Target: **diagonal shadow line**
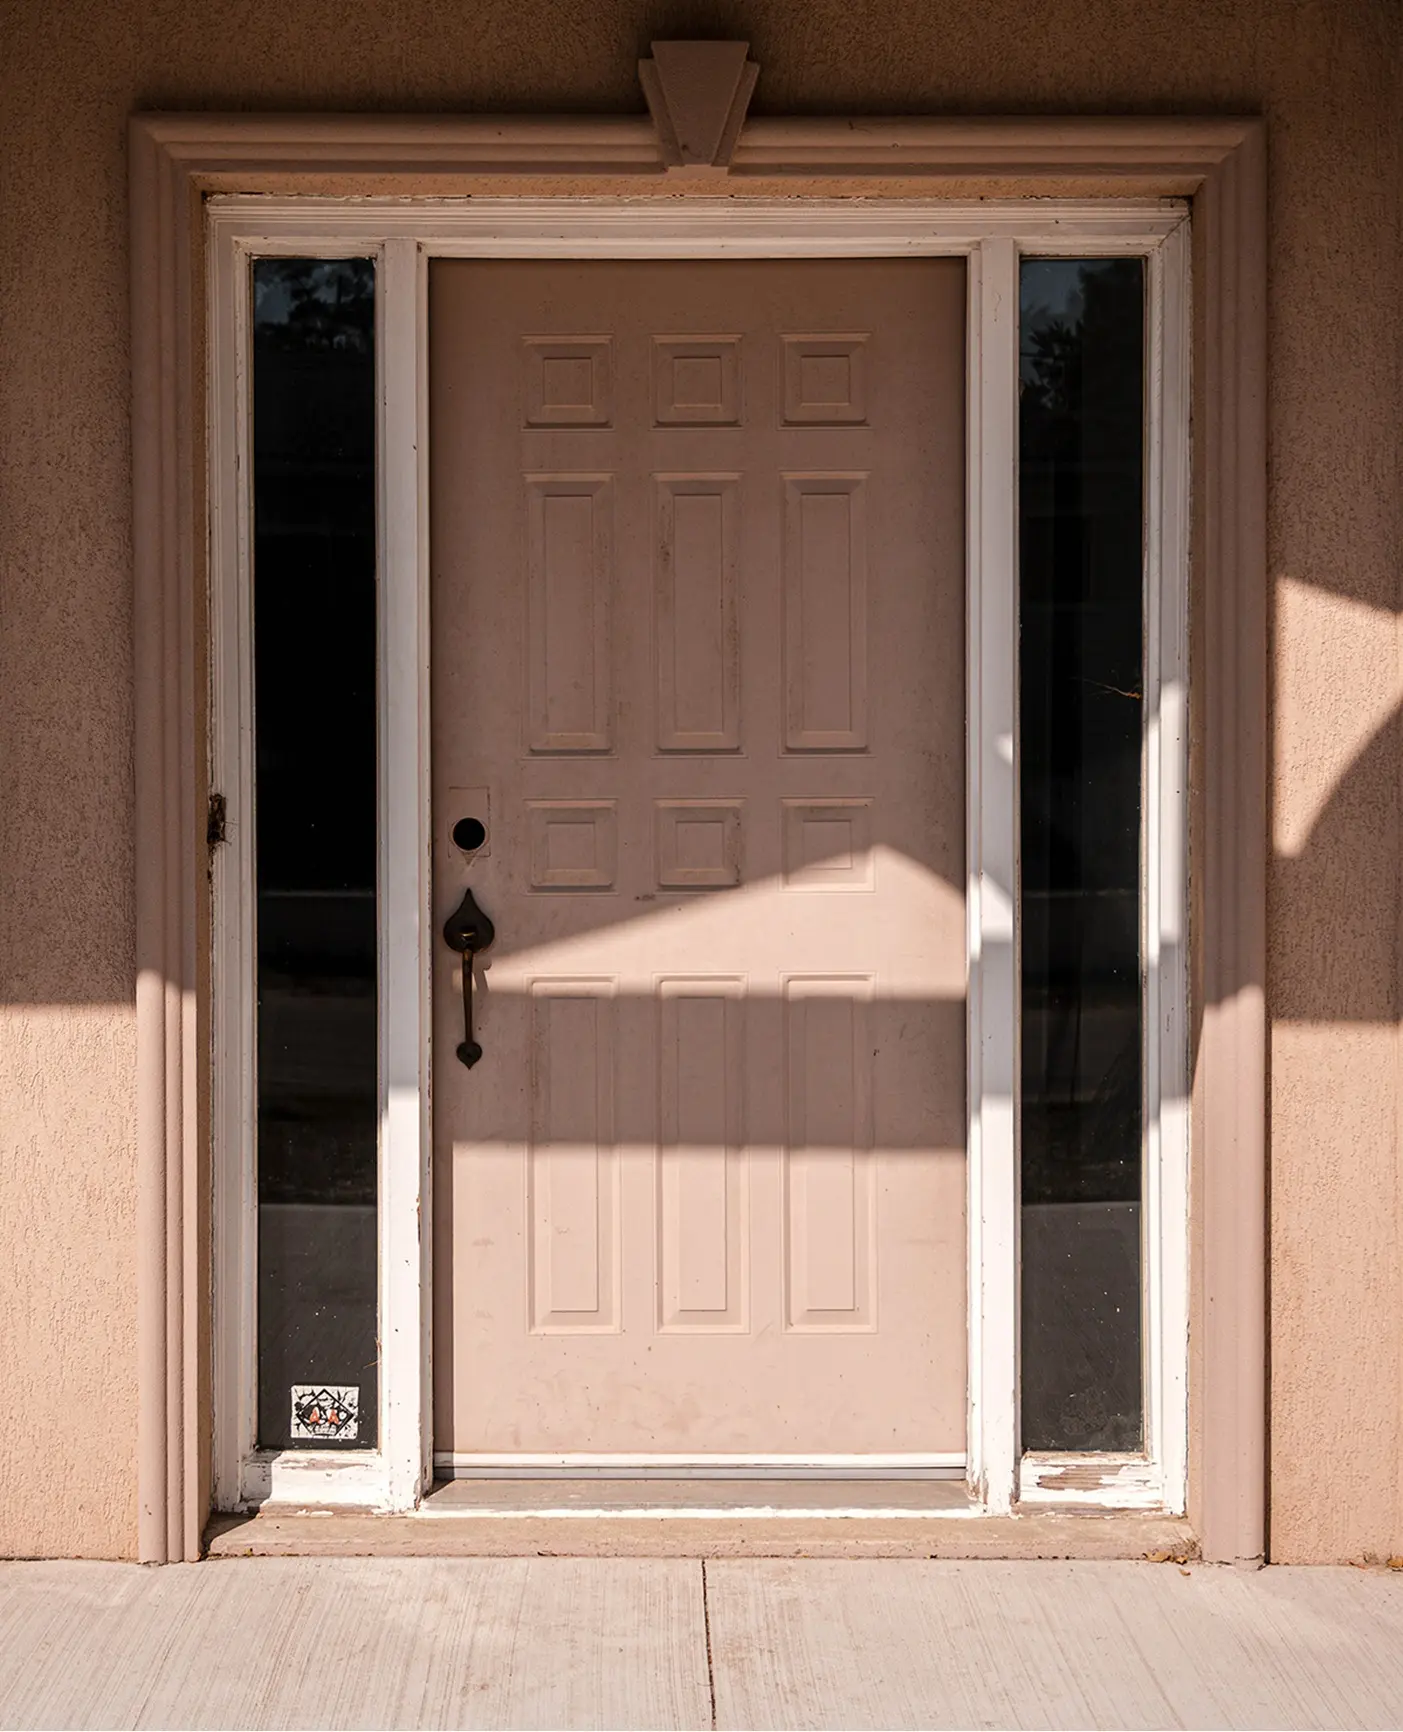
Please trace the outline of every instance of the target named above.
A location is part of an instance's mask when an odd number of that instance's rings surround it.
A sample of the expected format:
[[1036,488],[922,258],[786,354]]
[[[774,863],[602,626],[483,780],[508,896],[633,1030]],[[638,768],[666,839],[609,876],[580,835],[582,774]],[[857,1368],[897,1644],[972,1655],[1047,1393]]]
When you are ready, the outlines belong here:
[[1277,851],[1272,859],[1268,904],[1268,1009],[1273,1022],[1393,1026],[1399,1021],[1397,835],[1399,810],[1398,769],[1403,757],[1403,709],[1399,707],[1346,767],[1298,851],[1290,855]]

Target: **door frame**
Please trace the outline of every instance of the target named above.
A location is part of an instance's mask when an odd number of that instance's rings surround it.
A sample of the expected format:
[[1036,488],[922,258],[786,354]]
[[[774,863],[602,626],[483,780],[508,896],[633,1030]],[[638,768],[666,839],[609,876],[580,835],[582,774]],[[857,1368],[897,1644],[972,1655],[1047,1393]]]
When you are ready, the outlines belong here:
[[[248,1005],[230,979],[250,961],[246,923],[229,926],[246,781],[220,782],[248,745],[247,714],[235,694],[248,674],[236,573],[247,556],[228,435],[246,375],[221,333],[237,322],[238,248],[310,253],[381,248],[381,548],[385,679],[413,702],[382,704],[382,796],[393,804],[383,859],[386,1027],[382,1036],[382,1448],[357,1458],[288,1451],[267,1464],[266,1487],[281,1499],[412,1508],[428,1472],[427,1201],[427,600],[423,318],[428,256],[849,256],[960,252],[970,259],[970,589],[970,866],[970,1481],[989,1515],[1047,1490],[1017,1466],[1014,849],[1016,332],[1018,252],[1146,252],[1164,365],[1152,367],[1148,553],[1161,587],[1146,619],[1170,676],[1146,792],[1147,826],[1198,838],[1193,946],[1184,947],[1183,877],[1146,897],[1163,922],[1158,1011],[1179,1027],[1167,1070],[1148,1055],[1173,1121],[1151,1142],[1147,1210],[1177,1247],[1149,1272],[1148,1299],[1174,1331],[1148,1329],[1147,1410],[1153,1474],[1128,1462],[1087,1494],[1101,1506],[1183,1508],[1188,1444],[1188,974],[1192,968],[1195,1187],[1196,1447],[1215,1464],[1189,1508],[1210,1555],[1261,1555],[1263,1473],[1264,821],[1264,484],[1261,135],[1255,122],[874,123],[855,146],[851,123],[753,122],[741,142],[768,207],[692,177],[686,190],[733,196],[643,203],[636,194],[675,191],[634,123],[270,121],[167,117],[133,123],[139,859],[139,1460],[142,1557],[196,1556],[205,1508],[230,1497],[229,1452],[246,1422],[230,1372],[230,1337],[248,1339],[247,1249],[224,1229],[250,1199],[249,1141]],[[1193,694],[1204,798],[1188,813],[1187,572],[1188,232],[1183,197],[1194,196],[1197,318],[1195,571],[1202,669]],[[435,205],[423,186],[539,168],[545,152],[563,181],[561,198],[515,197]],[[1038,193],[1094,177],[1095,200],[961,204],[912,198],[901,171],[939,194],[945,181]],[[202,887],[203,792],[229,790],[231,847],[213,850],[213,929]],[[328,172],[338,190],[383,192],[387,177],[421,202],[274,200],[269,193],[325,193]],[[656,177],[611,207],[579,197],[593,172]],[[216,1221],[212,1271],[200,1243],[211,1173]],[[1154,440],[1168,406],[1184,436]],[[849,197],[819,202],[835,174]],[[786,165],[805,179],[767,186]],[[202,672],[214,704],[202,717]]]
[[[963,1471],[982,1509],[1007,1514],[1015,1499],[1182,1511],[1187,1430],[1187,1158],[1183,874],[1186,738],[1183,693],[1187,617],[1188,213],[1181,201],[1026,202],[980,208],[910,200],[873,211],[848,201],[691,200],[678,212],[634,201],[477,199],[462,207],[229,197],[209,201],[213,782],[225,794],[227,844],[214,858],[216,1416],[215,1507],[235,1509],[271,1499],[412,1509],[433,1476],[432,1401],[430,1178],[430,977],[438,944],[430,913],[428,276],[431,259],[962,257],[967,267],[966,337],[968,1421],[965,1454],[909,1464]],[[1147,278],[1145,910],[1147,1068],[1144,1255],[1146,1447],[1142,1455],[1098,1457],[1090,1486],[1080,1457],[1018,1458],[1017,863],[1017,453],[1019,257],[1024,254],[1144,254]],[[252,743],[248,262],[255,256],[369,254],[376,258],[379,575],[380,1040],[379,1185],[380,1444],[375,1451],[256,1450],[254,1075]],[[882,1456],[757,1465],[890,1472],[908,1463]]]

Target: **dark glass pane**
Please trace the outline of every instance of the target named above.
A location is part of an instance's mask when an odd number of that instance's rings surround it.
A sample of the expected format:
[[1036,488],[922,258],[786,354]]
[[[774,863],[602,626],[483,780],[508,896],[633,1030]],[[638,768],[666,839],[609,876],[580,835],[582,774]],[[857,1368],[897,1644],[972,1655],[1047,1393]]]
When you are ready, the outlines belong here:
[[1143,629],[1144,286],[1142,260],[1024,260],[1021,275],[1020,520],[1020,710],[1022,1010],[1022,1431],[1027,1450],[1135,1450],[1143,1440],[1141,1360],[1142,1012],[1139,910]]
[[[376,649],[374,269],[371,260],[264,260],[254,262],[253,478],[258,1030],[259,1332],[259,1442],[265,1447],[372,1447],[377,1439],[376,1173],[377,1160]],[[303,1392],[303,1416],[315,1438],[293,1432],[294,1390]],[[356,1436],[346,1435],[344,1388],[356,1391]]]

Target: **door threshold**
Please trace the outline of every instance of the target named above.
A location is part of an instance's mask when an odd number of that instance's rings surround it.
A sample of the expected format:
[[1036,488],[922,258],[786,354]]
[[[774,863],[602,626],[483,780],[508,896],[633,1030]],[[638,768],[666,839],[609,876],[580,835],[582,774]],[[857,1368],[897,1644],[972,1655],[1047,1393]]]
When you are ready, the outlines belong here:
[[719,1477],[715,1478],[591,1477],[572,1478],[456,1478],[437,1481],[417,1512],[421,1519],[530,1517],[568,1520],[595,1517],[726,1520],[766,1518],[815,1519],[857,1517],[890,1519],[971,1517],[980,1513],[963,1479],[831,1480]]
[[953,1480],[965,1484],[966,1462],[963,1452],[864,1454],[722,1454],[686,1455],[678,1453],[623,1454],[549,1453],[440,1453],[433,1455],[436,1480],[466,1479],[531,1480],[575,1480],[822,1481]]
[[961,1486],[949,1482],[744,1484],[502,1481],[441,1481],[409,1515],[265,1504],[252,1515],[215,1517],[206,1535],[206,1555],[212,1558],[261,1556],[540,1557],[889,1557],[975,1559],[1189,1559],[1198,1556],[1197,1540],[1185,1519],[1156,1513],[1049,1510],[988,1517]]

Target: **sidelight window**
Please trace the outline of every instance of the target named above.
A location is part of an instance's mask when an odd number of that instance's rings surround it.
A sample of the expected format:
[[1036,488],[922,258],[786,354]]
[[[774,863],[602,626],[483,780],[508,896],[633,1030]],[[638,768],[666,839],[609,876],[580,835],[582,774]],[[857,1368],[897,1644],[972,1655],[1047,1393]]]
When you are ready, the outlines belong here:
[[253,643],[254,682],[258,1276],[257,1442],[264,1448],[373,1448],[377,1433],[377,939],[375,266],[370,259],[260,258],[252,269]]
[[1144,1044],[1141,889],[1145,607],[1144,600],[1145,262],[1134,258],[1023,259],[1020,276],[1019,535],[1022,1445],[1032,1451],[1138,1451],[1144,1443],[1142,1376],[1142,1236]]

